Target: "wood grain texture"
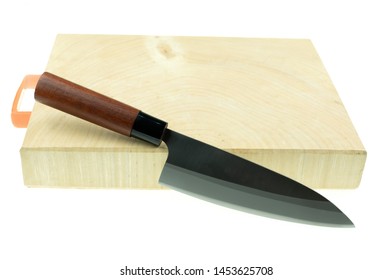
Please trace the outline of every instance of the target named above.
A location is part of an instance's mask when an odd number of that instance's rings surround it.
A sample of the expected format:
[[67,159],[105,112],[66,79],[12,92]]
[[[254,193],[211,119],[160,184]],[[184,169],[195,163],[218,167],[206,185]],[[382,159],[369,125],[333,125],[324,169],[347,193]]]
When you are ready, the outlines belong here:
[[[310,40],[294,39],[223,38],[84,35],[59,35],[55,43],[46,70],[67,79],[142,110],[168,122],[170,128],[268,167],[314,188],[353,188],[359,185],[366,158],[366,152],[331,81]],[[159,188],[158,179],[167,155],[165,146],[154,148],[138,140],[120,136],[37,103],[33,111],[21,152],[25,183],[31,186],[91,187],[114,188]]]

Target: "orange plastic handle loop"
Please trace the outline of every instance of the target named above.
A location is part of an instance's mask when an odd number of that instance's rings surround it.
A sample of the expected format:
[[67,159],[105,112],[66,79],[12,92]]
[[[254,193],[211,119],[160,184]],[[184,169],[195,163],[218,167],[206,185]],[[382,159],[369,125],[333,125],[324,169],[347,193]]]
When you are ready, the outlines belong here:
[[11,115],[11,119],[14,126],[20,128],[26,128],[28,124],[31,114],[31,112],[22,111],[18,111],[18,106],[21,95],[23,90],[26,89],[35,89],[35,88],[40,77],[40,75],[26,75],[23,80],[15,96],[12,107]]

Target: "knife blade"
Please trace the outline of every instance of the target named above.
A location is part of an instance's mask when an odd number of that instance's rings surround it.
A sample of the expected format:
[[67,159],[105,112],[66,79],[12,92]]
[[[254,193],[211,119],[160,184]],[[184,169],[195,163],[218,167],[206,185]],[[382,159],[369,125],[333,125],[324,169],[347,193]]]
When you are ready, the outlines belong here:
[[225,151],[179,133],[167,128],[167,122],[149,115],[137,109],[48,72],[41,75],[35,90],[35,97],[36,101],[124,135],[137,138],[157,146],[163,141],[168,146],[168,157],[160,177],[159,182],[175,190],[218,204],[247,212],[278,219],[316,225],[339,227],[354,227],[353,223],[343,212],[327,199],[308,187],[285,176]]

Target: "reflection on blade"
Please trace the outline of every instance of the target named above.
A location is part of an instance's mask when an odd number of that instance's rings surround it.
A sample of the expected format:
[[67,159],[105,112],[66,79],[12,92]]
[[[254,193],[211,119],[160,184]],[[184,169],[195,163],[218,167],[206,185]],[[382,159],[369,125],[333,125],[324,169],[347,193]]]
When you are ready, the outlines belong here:
[[160,182],[174,189],[196,197],[222,205],[259,215],[286,220],[319,225],[343,227],[353,227],[353,222],[333,204],[321,195],[297,182],[275,172],[209,145],[172,131],[168,129],[163,139],[169,148],[169,155],[160,178]]

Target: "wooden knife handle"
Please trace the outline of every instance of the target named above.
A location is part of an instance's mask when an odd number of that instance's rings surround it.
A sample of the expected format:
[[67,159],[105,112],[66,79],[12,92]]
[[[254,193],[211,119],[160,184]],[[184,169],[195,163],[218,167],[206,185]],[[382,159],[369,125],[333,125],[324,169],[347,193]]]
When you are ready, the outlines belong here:
[[67,113],[93,123],[124,135],[131,136],[138,138],[158,146],[161,143],[163,135],[167,126],[167,123],[130,106],[86,88],[50,73],[44,72],[38,81],[35,91],[35,99],[39,102]]

